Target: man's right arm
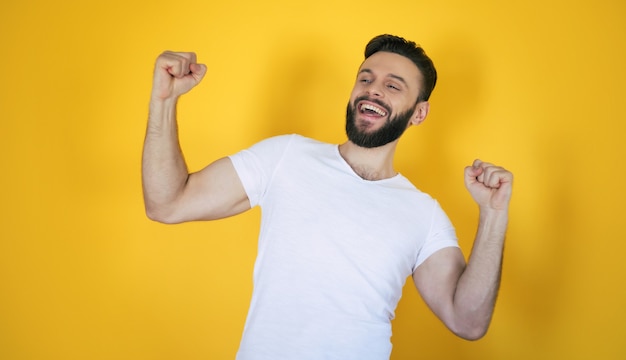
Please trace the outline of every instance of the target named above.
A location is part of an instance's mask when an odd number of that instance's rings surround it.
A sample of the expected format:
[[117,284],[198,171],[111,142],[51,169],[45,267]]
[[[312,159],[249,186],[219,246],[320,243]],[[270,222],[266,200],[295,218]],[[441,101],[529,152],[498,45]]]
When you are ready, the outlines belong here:
[[180,96],[189,91],[201,81],[206,72],[206,66],[196,62],[195,53],[183,53],[165,52],[158,57],[155,67],[148,123],[144,144],[142,166],[143,191],[146,213],[151,220],[167,223],[178,223],[187,221],[219,219],[240,213],[251,208],[244,189],[230,160],[226,158],[219,159],[198,172],[189,174],[179,143],[176,114],[177,101]]

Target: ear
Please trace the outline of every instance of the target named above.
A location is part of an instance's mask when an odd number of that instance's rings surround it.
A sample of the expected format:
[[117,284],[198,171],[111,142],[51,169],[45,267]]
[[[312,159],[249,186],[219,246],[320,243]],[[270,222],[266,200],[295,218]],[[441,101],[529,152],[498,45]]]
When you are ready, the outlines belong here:
[[412,125],[418,125],[422,123],[426,118],[427,114],[428,114],[430,105],[428,101],[422,101],[417,104],[413,115],[410,121],[411,126]]

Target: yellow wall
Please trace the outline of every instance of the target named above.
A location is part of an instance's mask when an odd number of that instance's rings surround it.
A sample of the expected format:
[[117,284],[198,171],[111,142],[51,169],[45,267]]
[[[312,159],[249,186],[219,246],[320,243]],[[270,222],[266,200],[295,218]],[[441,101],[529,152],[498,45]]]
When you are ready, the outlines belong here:
[[219,156],[229,154],[270,135],[295,132],[333,142],[343,141],[344,109],[365,42],[378,33],[395,33],[420,42],[434,59],[441,76],[428,119],[402,141],[396,166],[420,187],[439,199],[456,225],[466,254],[470,249],[477,213],[462,184],[462,168],[476,156],[503,164],[517,174],[501,293],[491,330],[485,339],[471,343],[457,339],[433,318],[412,288],[408,286],[394,322],[394,359],[626,359],[626,291],[624,287],[625,122],[626,4],[623,0],[490,2],[486,1],[289,1],[150,1],[9,1],[0,13],[0,152],[2,156],[0,225],[0,359],[233,359],[249,301],[259,210],[218,222],[165,226],[148,221],[143,212],[140,179],[140,158],[154,58],[163,50],[193,50],[209,66],[209,76],[180,103],[181,139],[190,167],[195,170]]

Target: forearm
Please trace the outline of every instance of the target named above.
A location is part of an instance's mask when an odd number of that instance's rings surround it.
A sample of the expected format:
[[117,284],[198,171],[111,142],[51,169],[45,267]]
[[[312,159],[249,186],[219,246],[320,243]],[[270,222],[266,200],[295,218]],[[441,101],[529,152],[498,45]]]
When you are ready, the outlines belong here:
[[160,100],[153,99],[150,104],[148,124],[144,144],[142,164],[142,172],[144,199],[147,214],[151,219],[160,220],[167,216],[176,200],[183,190],[188,177],[188,171],[179,143],[176,116],[176,99]]
[[481,210],[480,219],[474,244],[468,263],[458,282],[454,296],[454,311],[458,320],[456,325],[460,332],[468,335],[466,337],[476,339],[481,337],[486,333],[491,320],[500,283],[505,235],[508,221],[508,210]]

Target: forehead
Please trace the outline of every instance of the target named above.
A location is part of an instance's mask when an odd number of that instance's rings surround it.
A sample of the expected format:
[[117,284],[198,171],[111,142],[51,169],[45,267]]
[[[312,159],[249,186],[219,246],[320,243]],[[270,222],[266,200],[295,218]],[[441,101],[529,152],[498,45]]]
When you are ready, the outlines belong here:
[[410,87],[418,87],[422,80],[422,76],[421,73],[417,67],[411,60],[404,56],[395,53],[387,52],[377,52],[369,57],[364,61],[359,69],[359,74],[365,70],[372,73],[377,76],[395,76],[403,78]]

